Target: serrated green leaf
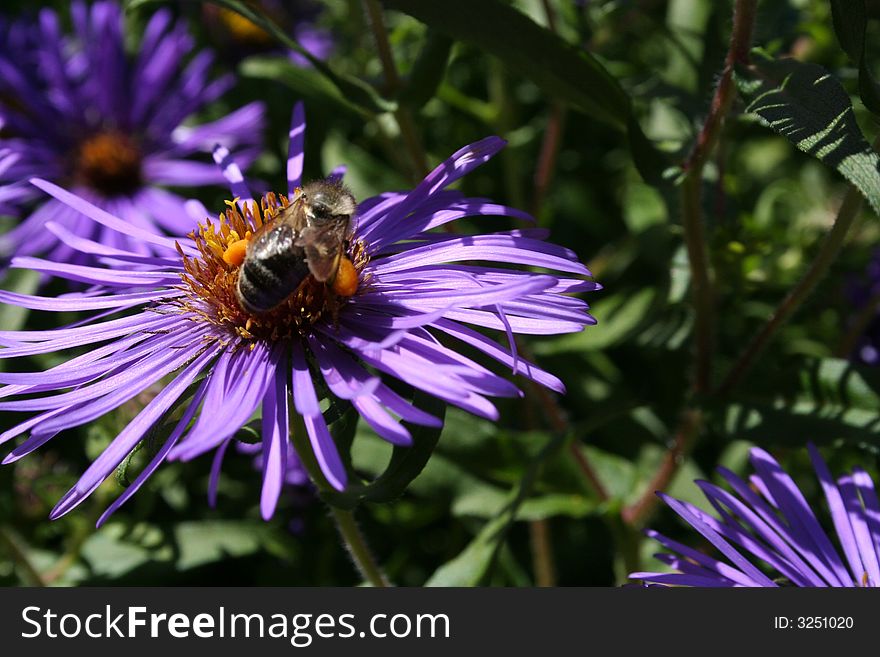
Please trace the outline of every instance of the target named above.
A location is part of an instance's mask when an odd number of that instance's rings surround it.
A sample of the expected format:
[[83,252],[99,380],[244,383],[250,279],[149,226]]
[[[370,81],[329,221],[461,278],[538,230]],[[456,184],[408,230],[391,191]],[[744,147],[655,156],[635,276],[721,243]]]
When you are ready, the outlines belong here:
[[789,139],[796,147],[835,169],[860,190],[876,212],[880,213],[880,158],[864,137],[856,121],[849,97],[839,82],[822,66],[790,59],[775,60],[756,49],[753,53],[753,62],[749,67],[737,67],[736,78],[740,92],[748,103],[746,111],[757,115],[773,130]]
[[468,546],[457,556],[436,570],[426,583],[425,586],[475,586],[481,583],[502,547],[509,529],[517,519],[520,510],[529,497],[534,483],[545,462],[566,443],[566,438],[560,434],[550,438],[531,462],[519,481],[508,494],[504,505],[496,517],[485,524]]
[[874,114],[880,114],[880,89],[870,70],[866,55],[866,44],[867,16],[865,0],[830,0],[834,29],[841,46],[859,70],[859,94],[865,106]]

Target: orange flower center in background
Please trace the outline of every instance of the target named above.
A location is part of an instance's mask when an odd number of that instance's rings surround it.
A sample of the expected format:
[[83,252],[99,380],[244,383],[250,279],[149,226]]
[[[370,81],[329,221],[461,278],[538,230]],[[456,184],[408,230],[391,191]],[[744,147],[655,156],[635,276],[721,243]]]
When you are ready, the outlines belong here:
[[307,334],[315,322],[323,317],[335,322],[341,309],[364,282],[362,272],[369,259],[361,242],[354,242],[341,260],[338,272],[332,284],[322,283],[309,276],[280,304],[268,312],[256,314],[248,312],[239,303],[236,292],[239,271],[244,260],[248,242],[260,227],[275,220],[279,210],[290,204],[286,196],[270,193],[261,199],[259,207],[253,201],[241,209],[236,201],[227,201],[227,210],[218,216],[218,224],[209,219],[190,235],[200,253],[199,257],[183,256],[184,269],[183,282],[188,293],[183,299],[173,301],[203,320],[228,329],[236,335],[247,340],[261,340],[274,341]]
[[142,156],[139,148],[130,137],[115,130],[107,130],[95,134],[81,143],[76,156],[75,175],[83,183],[107,196],[112,196],[128,194],[136,190],[141,184],[141,172]]
[[222,24],[229,33],[233,40],[243,45],[260,46],[265,46],[272,43],[272,38],[267,32],[247,18],[232,10],[224,8],[219,8],[217,13]]

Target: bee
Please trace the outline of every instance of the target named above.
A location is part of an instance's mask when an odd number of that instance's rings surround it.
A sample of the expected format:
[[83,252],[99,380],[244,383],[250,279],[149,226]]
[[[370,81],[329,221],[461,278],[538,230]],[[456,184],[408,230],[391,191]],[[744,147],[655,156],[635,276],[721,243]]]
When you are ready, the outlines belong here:
[[236,296],[242,308],[251,313],[264,313],[276,307],[298,288],[309,274],[317,281],[333,286],[340,268],[340,262],[345,261],[347,268],[343,273],[346,279],[354,269],[343,253],[349,235],[351,219],[356,209],[356,201],[350,191],[339,182],[320,180],[306,184],[294,197],[291,203],[279,213],[276,219],[263,225],[248,242],[240,268],[236,288]]

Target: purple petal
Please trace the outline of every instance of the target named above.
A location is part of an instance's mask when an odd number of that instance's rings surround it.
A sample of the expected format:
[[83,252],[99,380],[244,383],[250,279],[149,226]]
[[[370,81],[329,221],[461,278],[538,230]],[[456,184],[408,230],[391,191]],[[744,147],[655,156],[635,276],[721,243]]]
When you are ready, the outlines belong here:
[[146,481],[164,461],[168,453],[184,433],[195,414],[204,396],[206,385],[202,384],[196,392],[179,421],[172,432],[151,460],[117,499],[113,501],[100,517],[95,526],[99,528],[106,522],[112,514],[137,492]]
[[297,102],[294,106],[289,134],[289,147],[287,165],[288,197],[292,197],[295,189],[302,185],[302,179],[304,155],[305,116],[303,102]]
[[269,520],[273,515],[283,486],[287,463],[288,439],[289,426],[287,376],[282,368],[278,368],[272,385],[268,387],[262,403],[262,415],[263,483],[260,502],[261,513],[264,520]]
[[148,429],[170,408],[201,372],[217,351],[217,345],[206,350],[188,366],[154,398],[147,405],[122,431],[89,467],[77,483],[58,503],[50,514],[50,519],[56,519],[73,509],[91,494],[136,445]]

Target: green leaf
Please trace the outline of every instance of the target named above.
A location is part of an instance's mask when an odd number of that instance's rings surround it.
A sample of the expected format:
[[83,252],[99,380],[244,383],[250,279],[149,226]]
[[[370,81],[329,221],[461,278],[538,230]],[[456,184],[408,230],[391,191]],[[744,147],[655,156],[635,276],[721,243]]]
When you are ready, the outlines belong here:
[[453,43],[451,39],[445,35],[429,30],[425,43],[409,74],[405,85],[398,96],[399,102],[415,110],[419,109],[435,95],[445,74]]
[[231,557],[241,557],[263,550],[273,551],[274,531],[270,525],[260,521],[216,520],[218,521],[184,522],[176,525],[174,529],[175,542],[179,550],[176,565],[179,570],[184,570]]
[[92,534],[83,544],[81,556],[89,565],[91,577],[118,578],[139,567],[159,561],[169,561],[174,554],[170,546],[162,544],[159,530],[140,525],[130,532],[123,523],[111,523]]
[[421,0],[382,0],[385,6],[408,14],[441,33],[474,46],[498,57],[513,71],[527,77],[553,96],[567,100],[591,116],[624,130],[631,111],[629,99],[617,82],[593,56],[569,44],[552,32],[540,26],[523,13],[498,0],[445,0],[441,2],[425,2]]
[[[339,420],[330,427],[349,476],[349,483],[345,491],[335,490],[324,478],[308,440],[303,420],[297,413],[293,413],[292,441],[310,477],[315,484],[322,499],[329,504],[342,509],[351,510],[363,502],[388,502],[402,495],[410,483],[421,473],[433,452],[443,427],[429,427],[407,423],[402,423],[410,432],[413,441],[411,446],[394,446],[390,459],[379,476],[369,482],[361,482],[352,466],[350,452],[358,420],[357,412],[351,409],[339,415]],[[414,394],[413,405],[442,420],[445,414],[445,404],[437,398],[418,391]]]
[[568,334],[551,341],[544,341],[535,344],[534,350],[538,355],[545,356],[568,353],[575,353],[587,350],[601,350],[625,341],[652,317],[650,310],[657,296],[657,291],[653,288],[647,287],[636,293],[622,293],[603,298],[592,306],[591,313],[600,321],[601,329],[593,330],[589,328],[581,332]]
[[529,497],[533,486],[544,464],[551,456],[555,455],[566,442],[566,436],[556,435],[550,437],[540,451],[530,463],[523,475],[507,496],[506,502],[496,517],[485,524],[468,546],[456,557],[439,568],[426,582],[425,586],[475,586],[480,584],[490,569],[502,547],[508,531],[517,519],[520,509]]
[[297,66],[285,57],[262,56],[264,57],[250,57],[241,63],[240,70],[242,76],[265,80],[283,84],[296,93],[298,97],[308,103],[316,101],[326,103],[335,109],[351,114],[359,114],[361,110],[354,104],[329,80],[314,69]]
[[429,587],[478,586],[486,574],[498,551],[506,534],[509,521],[508,515],[503,515],[486,524],[468,546],[456,557],[442,566],[430,577],[425,586]]
[[880,373],[871,368],[855,365],[846,360],[829,358],[809,362],[789,380],[774,382],[774,389],[784,391],[769,399],[753,399],[744,395],[735,398],[716,412],[720,430],[733,438],[752,441],[764,445],[802,446],[807,439],[822,445],[842,439],[880,452]]
[[865,0],[830,0],[834,28],[841,46],[859,70],[859,94],[865,106],[874,114],[880,114],[880,89],[870,70],[866,55],[866,42],[867,16]]
[[552,31],[540,26],[523,13],[499,0],[445,0],[441,2],[427,2],[423,0],[381,0],[385,6],[408,14],[435,30],[452,38],[469,44],[497,57],[514,73],[529,79],[551,96],[567,102],[592,117],[629,134],[631,147],[637,167],[646,180],[659,182],[666,167],[665,158],[646,137],[635,119],[629,97],[617,81],[597,59],[583,49],[568,43]]
[[850,99],[840,83],[821,66],[790,59],[773,60],[759,50],[754,50],[753,65],[737,68],[736,79],[740,92],[749,104],[745,111],[756,114],[773,130],[789,139],[796,147],[835,169],[859,189],[875,210],[880,214],[880,158],[864,137],[856,121]]
[[[364,489],[363,500],[375,502],[388,502],[400,496],[412,480],[421,473],[428,461],[440,437],[442,428],[425,427],[405,423],[412,436],[413,444],[408,447],[395,446],[389,463],[384,472]],[[414,397],[413,405],[443,420],[445,413],[445,403],[425,393],[417,392]]]

